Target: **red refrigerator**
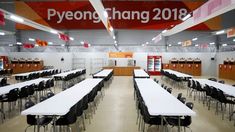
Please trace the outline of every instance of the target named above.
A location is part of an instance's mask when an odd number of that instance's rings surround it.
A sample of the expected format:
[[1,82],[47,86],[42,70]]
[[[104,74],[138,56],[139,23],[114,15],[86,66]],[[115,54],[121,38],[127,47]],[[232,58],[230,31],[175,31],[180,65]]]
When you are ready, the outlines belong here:
[[161,74],[162,62],[162,57],[160,56],[147,56],[147,70],[150,75],[160,75]]

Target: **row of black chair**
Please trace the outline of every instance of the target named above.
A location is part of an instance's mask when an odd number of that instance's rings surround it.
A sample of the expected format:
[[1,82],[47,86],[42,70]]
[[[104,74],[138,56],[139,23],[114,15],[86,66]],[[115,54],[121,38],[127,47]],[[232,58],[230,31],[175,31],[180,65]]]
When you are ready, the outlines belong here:
[[0,81],[0,87],[6,86],[10,84],[7,83],[7,77],[3,77]]
[[61,72],[61,70],[55,69],[54,70],[48,71],[43,71],[42,73],[38,72],[36,72],[32,73],[27,76],[15,76],[15,80],[20,81],[25,81],[35,79],[42,77],[50,76],[56,74],[57,74]]
[[166,80],[167,81],[172,81],[168,83],[171,83],[171,85],[175,85],[179,87],[183,80],[184,81],[188,80],[188,78],[183,78],[179,77],[174,74],[172,74],[166,71],[162,70],[161,69],[161,74],[167,77]]
[[[135,81],[134,84],[134,88],[136,99],[137,117],[137,123],[139,123],[139,130],[141,130],[141,127],[143,132],[145,131],[145,123],[148,124],[150,125],[148,126],[155,125],[159,126],[161,125],[165,126],[166,129],[168,124],[169,125],[173,127],[179,125],[179,117],[180,119],[180,126],[186,128],[186,127],[189,128],[189,127],[192,122],[191,116],[186,116],[182,117],[172,116],[165,117],[157,116],[151,116],[149,113],[147,106],[146,106],[136,83]],[[193,103],[191,102],[186,103],[186,105],[191,109],[193,109]],[[182,93],[181,96],[180,98],[182,98]],[[143,118],[140,118],[141,117]]]
[[60,80],[62,84],[60,84],[63,90],[68,89],[66,88],[70,87],[79,82],[82,80],[83,80],[83,78],[81,79],[82,78],[78,78],[82,75],[86,74],[86,70],[84,69],[85,70],[75,72],[75,73],[68,74],[67,76],[63,77],[58,76],[54,76],[55,81],[57,81],[57,85]]
[[13,69],[1,69],[0,72],[0,76],[9,75],[11,75],[13,73]]
[[[52,125],[61,126],[66,126],[69,131],[72,131],[70,125],[76,123],[77,119],[78,118],[82,118],[83,128],[85,131],[85,118],[87,118],[89,113],[90,114],[92,115],[94,113],[95,109],[91,108],[94,106],[96,107],[97,103],[96,105],[95,99],[98,93],[103,87],[104,86],[103,81],[100,83],[95,87],[94,87],[92,91],[85,96],[72,107],[71,108],[69,112],[65,115],[60,117],[60,118],[55,121],[55,124],[52,123]],[[45,116],[41,118],[37,119],[37,116],[27,115],[27,122],[29,125],[30,126],[34,126],[34,128],[37,124],[38,126],[37,121],[39,121],[39,125],[44,127],[48,125],[52,120],[51,118]],[[25,107],[30,105],[27,104],[33,104],[27,102]],[[89,117],[89,121],[90,123],[90,119]],[[27,130],[28,126],[26,129]],[[28,106],[27,108],[29,108]]]

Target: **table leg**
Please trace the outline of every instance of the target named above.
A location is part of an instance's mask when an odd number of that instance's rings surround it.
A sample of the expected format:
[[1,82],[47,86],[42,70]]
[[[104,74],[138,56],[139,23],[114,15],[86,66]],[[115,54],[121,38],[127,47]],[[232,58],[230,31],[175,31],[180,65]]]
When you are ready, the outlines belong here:
[[41,132],[40,131],[39,119],[39,115],[37,115],[37,132]]
[[53,116],[53,132],[56,132],[56,116]]
[[163,122],[163,116],[161,116],[161,127],[162,131],[164,131]]
[[180,123],[181,125],[180,120],[180,115],[178,118],[178,132],[180,132]]

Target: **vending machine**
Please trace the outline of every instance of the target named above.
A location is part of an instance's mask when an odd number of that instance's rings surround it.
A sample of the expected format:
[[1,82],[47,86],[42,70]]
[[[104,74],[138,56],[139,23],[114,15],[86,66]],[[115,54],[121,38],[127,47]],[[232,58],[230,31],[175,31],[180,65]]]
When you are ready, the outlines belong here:
[[150,75],[160,75],[161,74],[162,62],[162,57],[160,56],[147,56],[147,70]]

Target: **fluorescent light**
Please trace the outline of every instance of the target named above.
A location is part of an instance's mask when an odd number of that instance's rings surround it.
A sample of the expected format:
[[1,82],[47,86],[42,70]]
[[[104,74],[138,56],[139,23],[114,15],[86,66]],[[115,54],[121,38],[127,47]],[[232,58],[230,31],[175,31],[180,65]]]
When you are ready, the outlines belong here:
[[235,42],[235,39],[233,39],[233,42]]
[[2,36],[6,34],[4,32],[0,32],[0,36],[1,34]]
[[227,46],[226,42],[225,44],[222,44],[223,47]]
[[106,19],[108,16],[108,15],[107,11],[104,11],[104,15]]
[[117,37],[113,36],[113,40],[114,39]]
[[167,31],[167,29],[166,29],[162,31],[162,33],[166,33]]
[[142,44],[142,46],[145,46],[145,44]]
[[18,45],[22,45],[22,43],[20,42],[15,43]]
[[58,34],[59,33],[55,30],[50,30],[50,32],[54,34]]
[[84,43],[84,41],[79,42],[83,45]]
[[194,41],[198,40],[198,38],[193,38],[192,41]]
[[64,45],[66,44],[61,44],[62,47],[66,46]]
[[35,47],[39,47],[39,45],[37,44],[35,44]]
[[191,14],[186,15],[184,18],[181,19],[184,21],[191,17]]
[[73,37],[69,37],[69,39],[73,41],[75,39]]
[[23,23],[24,21],[24,19],[14,15],[11,15],[10,17],[11,19],[16,21],[17,22]]
[[182,42],[178,42],[179,45],[183,43]]
[[153,41],[157,38],[153,37],[155,38],[152,38],[152,42]]
[[114,29],[113,28],[113,27],[110,27],[109,29],[112,33]]
[[90,45],[92,44],[88,44],[88,47],[92,46]]
[[219,31],[217,31],[216,34],[217,35],[225,33],[225,31],[223,30]]
[[30,41],[35,41],[35,39],[31,38],[27,39]]
[[146,42],[146,45],[150,43],[148,42]]
[[117,44],[116,42],[115,46],[119,45]]
[[167,46],[171,47],[173,45],[170,44]]
[[54,43],[52,42],[48,42],[49,45],[52,45]]
[[9,44],[9,47],[12,47],[13,45],[14,44]]
[[195,47],[198,47],[200,45],[196,44]]
[[118,41],[114,41],[115,45],[117,42]]
[[216,42],[212,42],[208,44],[213,45],[216,44],[214,43]]

